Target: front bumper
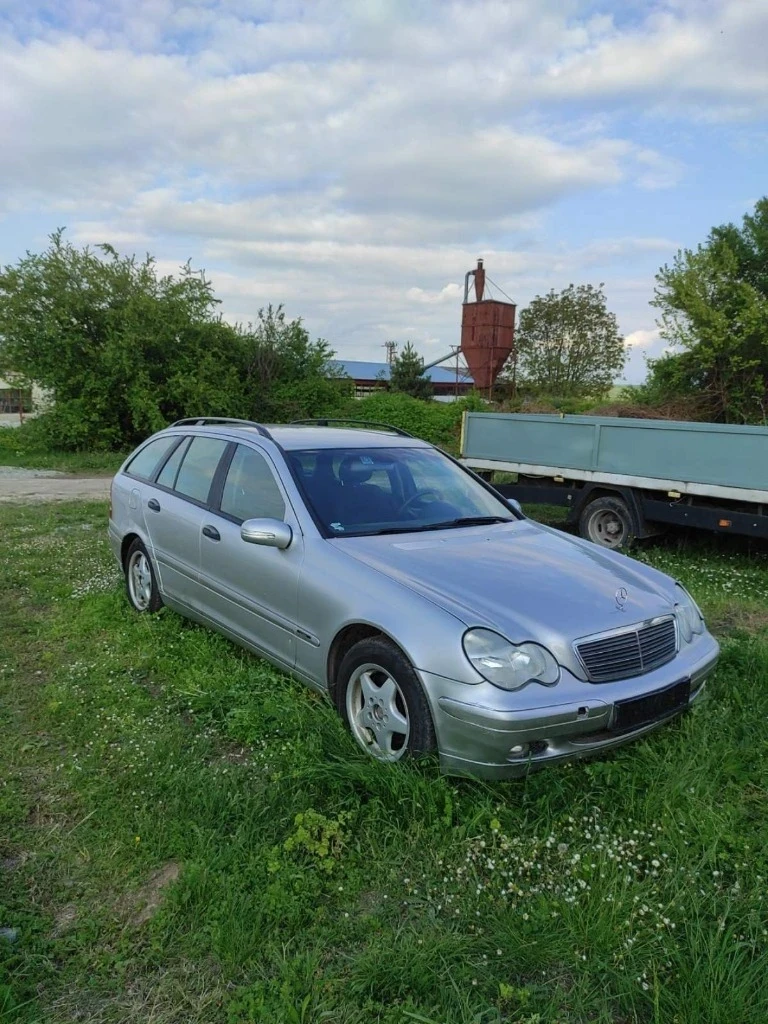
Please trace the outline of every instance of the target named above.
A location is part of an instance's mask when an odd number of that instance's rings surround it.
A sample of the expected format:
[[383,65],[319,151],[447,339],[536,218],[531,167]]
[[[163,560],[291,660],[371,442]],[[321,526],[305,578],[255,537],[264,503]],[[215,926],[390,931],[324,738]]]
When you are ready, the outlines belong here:
[[[488,683],[472,685],[425,672],[419,672],[431,705],[443,770],[497,780],[518,777],[542,765],[598,753],[642,737],[691,706],[703,694],[706,681],[716,667],[719,651],[718,642],[707,632],[685,647],[669,664],[636,678],[608,683],[586,683],[563,669],[560,681],[550,689],[533,683],[516,692],[506,692]],[[611,731],[615,716],[615,702],[646,696],[687,678],[691,683],[689,704],[629,731]]]

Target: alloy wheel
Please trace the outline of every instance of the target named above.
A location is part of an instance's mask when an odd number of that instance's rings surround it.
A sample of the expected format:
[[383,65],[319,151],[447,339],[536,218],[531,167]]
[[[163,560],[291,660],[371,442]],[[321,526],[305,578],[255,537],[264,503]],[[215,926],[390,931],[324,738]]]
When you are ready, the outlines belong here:
[[132,602],[138,611],[144,611],[149,607],[152,594],[152,570],[147,556],[144,551],[138,550],[133,553],[129,561],[127,573],[128,585]]
[[406,753],[410,734],[410,717],[407,703],[403,693],[396,680],[383,668],[374,664],[364,664],[357,668],[350,679],[347,687],[346,704],[347,717],[353,734],[359,745],[375,758],[384,761],[397,761]]

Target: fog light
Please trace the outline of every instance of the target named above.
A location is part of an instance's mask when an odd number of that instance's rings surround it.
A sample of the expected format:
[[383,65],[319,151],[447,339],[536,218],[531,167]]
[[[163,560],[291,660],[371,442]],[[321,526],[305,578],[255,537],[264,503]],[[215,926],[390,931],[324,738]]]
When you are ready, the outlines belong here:
[[548,742],[544,740],[536,740],[529,743],[518,744],[509,749],[508,760],[521,760],[539,756],[547,750],[548,746]]

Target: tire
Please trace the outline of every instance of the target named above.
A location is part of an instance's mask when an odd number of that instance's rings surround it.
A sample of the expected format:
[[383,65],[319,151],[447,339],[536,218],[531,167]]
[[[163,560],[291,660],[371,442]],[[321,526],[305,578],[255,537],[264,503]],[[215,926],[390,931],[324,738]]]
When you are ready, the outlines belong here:
[[340,665],[334,690],[334,702],[340,715],[360,747],[377,760],[391,762],[418,757],[434,750],[436,746],[434,726],[427,699],[419,679],[408,660],[397,646],[386,638],[379,637],[360,641],[350,648]]
[[157,577],[149,555],[144,545],[140,539],[136,538],[129,547],[124,560],[124,569],[128,599],[135,611],[142,613],[146,612],[155,613],[163,607],[163,602],[157,584]]
[[582,511],[579,520],[579,532],[582,537],[598,545],[614,550],[620,550],[628,548],[636,537],[636,528],[632,512],[625,501],[619,497],[604,496],[590,501]]

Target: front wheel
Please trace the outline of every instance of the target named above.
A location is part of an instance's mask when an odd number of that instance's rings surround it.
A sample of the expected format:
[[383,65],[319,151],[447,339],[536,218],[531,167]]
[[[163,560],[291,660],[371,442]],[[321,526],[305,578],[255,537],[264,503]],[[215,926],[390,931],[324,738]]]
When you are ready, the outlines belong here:
[[359,641],[348,651],[341,664],[335,689],[336,707],[360,747],[375,759],[386,762],[398,761],[406,757],[416,757],[435,749],[436,744],[434,727],[427,699],[417,675],[401,651],[385,637]]
[[636,531],[632,511],[621,497],[603,496],[588,503],[579,517],[579,531],[581,536],[598,545],[615,550],[628,548],[635,537]]

